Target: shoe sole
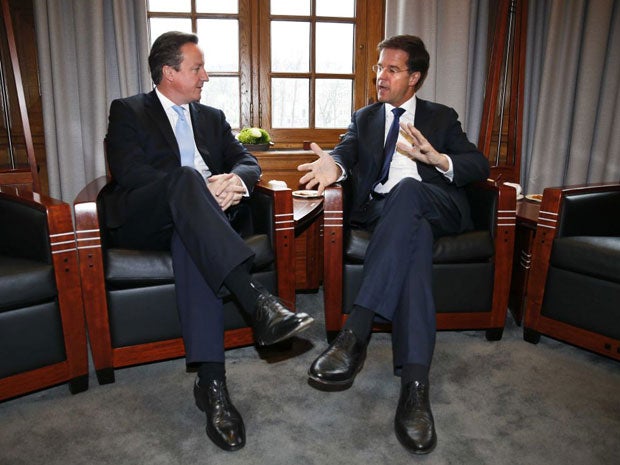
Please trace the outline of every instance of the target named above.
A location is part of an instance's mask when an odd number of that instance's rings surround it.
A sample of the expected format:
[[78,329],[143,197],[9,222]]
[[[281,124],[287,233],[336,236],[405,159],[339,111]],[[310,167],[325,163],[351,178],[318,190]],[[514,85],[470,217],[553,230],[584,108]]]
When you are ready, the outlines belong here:
[[273,345],[288,339],[304,331],[314,322],[314,318],[310,317],[301,322],[298,326],[288,333],[273,341],[266,342],[262,340],[258,339],[256,341],[257,345],[263,347]]
[[232,452],[235,451],[239,450],[243,448],[245,444],[245,442],[237,446],[231,446],[227,444],[217,441],[214,436],[210,434],[210,432],[208,428],[204,428],[206,429],[206,433],[210,440],[217,446],[223,450]]
[[416,455],[426,455],[432,452],[436,447],[437,443],[437,438],[430,447],[426,449],[413,449],[408,446],[405,441],[401,439],[401,437],[397,434],[395,434],[400,444],[410,453]]

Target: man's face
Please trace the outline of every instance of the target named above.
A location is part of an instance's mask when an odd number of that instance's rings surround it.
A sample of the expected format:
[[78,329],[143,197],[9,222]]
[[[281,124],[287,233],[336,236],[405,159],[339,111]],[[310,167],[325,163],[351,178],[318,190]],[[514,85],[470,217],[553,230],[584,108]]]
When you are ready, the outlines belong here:
[[177,104],[184,104],[200,100],[203,83],[208,81],[209,78],[204,67],[204,56],[200,48],[195,43],[186,43],[180,49],[183,55],[183,59],[179,67],[178,71],[173,68],[168,66],[164,66],[164,79],[167,79],[169,91],[173,94],[169,98]]
[[415,72],[410,74],[407,67],[408,53],[399,49],[390,49],[386,48],[381,50],[377,65],[381,71],[377,72],[376,81],[377,96],[379,102],[388,103],[396,107],[400,106],[414,95],[415,91],[414,87],[420,77],[420,72]]

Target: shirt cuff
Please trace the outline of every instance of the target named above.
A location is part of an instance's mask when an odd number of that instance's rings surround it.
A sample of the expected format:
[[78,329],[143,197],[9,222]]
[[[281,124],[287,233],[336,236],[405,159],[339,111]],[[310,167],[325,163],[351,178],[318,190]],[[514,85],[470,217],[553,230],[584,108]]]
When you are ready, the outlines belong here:
[[454,173],[453,167],[453,163],[451,159],[447,154],[442,154],[447,157],[449,166],[448,170],[444,171],[438,167],[435,168],[441,173],[451,182],[453,181]]
[[241,177],[239,175],[235,174],[240,181],[245,190],[243,197],[250,197],[250,193],[245,183]]
[[340,163],[336,162],[335,163],[340,167],[342,175],[336,180],[336,182],[340,182],[345,180],[347,179],[347,175],[346,171],[342,165]]

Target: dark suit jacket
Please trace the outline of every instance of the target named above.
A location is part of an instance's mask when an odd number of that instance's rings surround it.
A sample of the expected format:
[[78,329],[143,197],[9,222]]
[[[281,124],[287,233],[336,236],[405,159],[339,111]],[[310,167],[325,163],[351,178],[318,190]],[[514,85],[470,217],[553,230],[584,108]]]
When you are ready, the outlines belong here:
[[[431,183],[440,187],[449,193],[462,215],[464,225],[469,223],[469,207],[463,187],[472,182],[484,180],[489,176],[489,162],[468,139],[463,131],[456,112],[452,108],[417,98],[415,125],[438,152],[448,154],[453,161],[454,175],[453,182],[449,182],[436,168],[416,161],[418,170],[423,182]],[[361,214],[362,208],[368,200],[373,186],[379,176],[383,161],[383,151],[385,124],[385,104],[376,103],[365,107],[354,113],[347,132],[342,140],[331,153],[334,159],[343,166],[352,182],[353,196],[350,207],[352,219]]]
[[[140,94],[127,98],[114,100],[110,108],[108,132],[106,139],[107,162],[115,185],[105,195],[107,227],[117,227],[123,224],[125,217],[126,196],[133,190],[162,179],[175,168],[180,166],[180,153],[173,130],[156,93],[153,91],[147,94]],[[190,103],[190,111],[194,136],[198,150],[213,174],[234,173],[240,176],[250,192],[260,176],[260,168],[256,159],[235,139],[222,111],[199,103]]]

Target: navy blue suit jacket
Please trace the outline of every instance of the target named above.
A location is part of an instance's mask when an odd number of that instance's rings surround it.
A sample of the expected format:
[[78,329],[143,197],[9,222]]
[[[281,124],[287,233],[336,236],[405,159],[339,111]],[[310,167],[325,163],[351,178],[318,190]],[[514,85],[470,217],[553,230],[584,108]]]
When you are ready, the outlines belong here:
[[[107,158],[114,185],[105,195],[107,227],[117,227],[123,224],[125,217],[126,196],[133,190],[162,179],[175,168],[180,166],[180,153],[172,127],[155,91],[113,101],[110,108],[108,132],[106,139]],[[257,161],[234,137],[222,111],[199,103],[189,104],[195,141],[199,152],[213,174],[234,173],[241,177],[250,192],[259,179],[261,171]]]
[[[475,145],[470,142],[463,131],[456,112],[452,108],[418,98],[416,103],[415,126],[438,152],[447,154],[452,159],[454,171],[453,183],[449,181],[434,167],[417,161],[417,168],[423,182],[432,183],[442,188],[449,194],[461,213],[464,226],[469,224],[469,205],[463,187],[472,182],[484,180],[489,176],[489,162]],[[362,216],[362,208],[369,199],[372,187],[379,177],[383,161],[383,152],[385,125],[385,104],[375,103],[356,111],[343,139],[331,153],[335,160],[343,166],[352,182],[353,195],[351,207],[351,218]]]

